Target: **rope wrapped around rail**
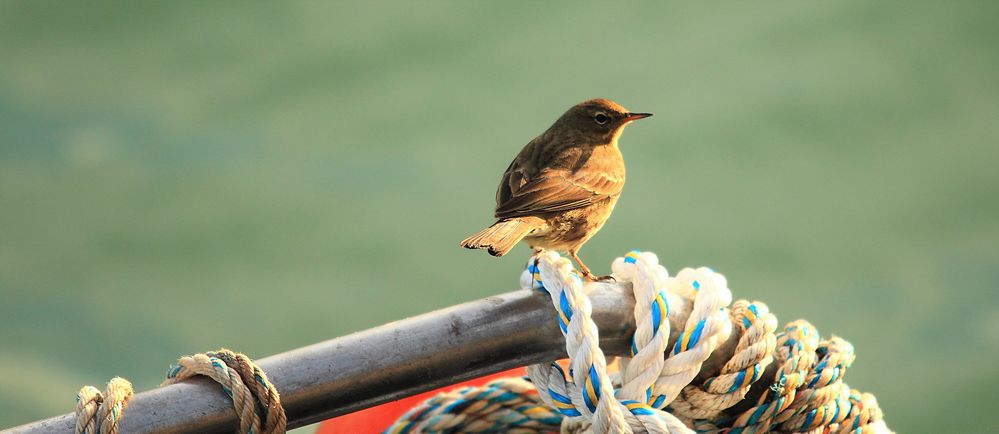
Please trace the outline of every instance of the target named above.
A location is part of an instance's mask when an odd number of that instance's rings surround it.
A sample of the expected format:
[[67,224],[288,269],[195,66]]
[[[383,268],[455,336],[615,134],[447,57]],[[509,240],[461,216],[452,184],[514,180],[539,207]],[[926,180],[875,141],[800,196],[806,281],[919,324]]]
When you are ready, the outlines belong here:
[[[621,357],[618,370],[610,369],[599,344],[599,332],[592,320],[590,304],[579,277],[568,260],[548,251],[531,258],[521,278],[522,288],[547,291],[557,312],[569,359],[568,371],[554,362],[529,366],[530,385],[519,379],[500,379],[482,388],[467,388],[440,394],[404,414],[386,433],[461,432],[726,433],[889,433],[874,396],[849,388],[842,379],[855,357],[851,344],[838,337],[822,339],[815,327],[803,320],[793,321],[777,332],[777,319],[762,302],[740,300],[733,302],[725,277],[708,268],[685,268],[671,278],[653,253],[633,251],[612,263],[614,279],[632,284],[636,301],[634,313],[637,325],[629,357]],[[555,411],[547,413],[540,403]],[[706,365],[717,358],[723,362]]]
[[75,432],[82,434],[117,434],[119,429],[118,422],[121,415],[127,404],[127,400],[133,393],[132,384],[127,380],[116,376],[108,384],[103,394],[93,386],[85,386],[77,393],[76,422]]
[[[200,375],[208,377],[221,385],[224,392],[231,398],[240,422],[239,429],[240,434],[277,434],[286,432],[287,421],[278,393],[263,371],[246,355],[226,349],[182,357],[167,371],[167,378],[160,386],[168,385]],[[131,383],[124,379],[117,377],[110,381],[104,394],[91,386],[84,386],[77,395],[76,422],[75,433],[80,434],[117,434],[119,421],[130,397],[133,393]]]

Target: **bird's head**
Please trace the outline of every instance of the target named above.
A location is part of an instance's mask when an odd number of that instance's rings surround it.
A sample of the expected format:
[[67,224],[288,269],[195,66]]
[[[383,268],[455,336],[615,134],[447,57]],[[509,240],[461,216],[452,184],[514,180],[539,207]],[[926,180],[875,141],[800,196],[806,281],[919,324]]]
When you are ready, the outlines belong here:
[[615,144],[624,127],[632,121],[652,116],[652,113],[639,113],[631,112],[613,101],[601,98],[585,101],[571,108],[556,121],[552,128],[559,129],[565,129],[583,137],[595,144]]

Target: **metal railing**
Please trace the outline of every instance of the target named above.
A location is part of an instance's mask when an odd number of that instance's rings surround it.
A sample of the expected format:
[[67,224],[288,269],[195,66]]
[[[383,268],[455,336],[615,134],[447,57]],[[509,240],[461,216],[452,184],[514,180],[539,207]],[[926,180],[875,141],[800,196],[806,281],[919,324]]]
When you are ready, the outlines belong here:
[[[264,358],[256,361],[277,387],[288,418],[288,429],[296,428],[429,390],[516,367],[565,357],[565,341],[559,329],[555,311],[547,294],[520,290],[451,307]],[[213,381],[198,379],[138,393],[131,398],[120,424],[121,432],[133,434],[148,433],[233,433],[239,425],[231,402]],[[599,327],[601,346],[608,355],[626,355],[634,328],[634,300],[629,285],[610,283],[590,283],[587,288],[593,307],[593,318]],[[24,434],[56,434],[73,432],[75,420],[72,412],[3,431]]]

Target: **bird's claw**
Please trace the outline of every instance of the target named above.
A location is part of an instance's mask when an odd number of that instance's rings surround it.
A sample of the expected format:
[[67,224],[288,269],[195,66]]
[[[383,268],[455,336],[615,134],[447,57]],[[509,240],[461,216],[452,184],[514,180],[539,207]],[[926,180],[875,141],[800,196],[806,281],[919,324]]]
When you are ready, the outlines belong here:
[[582,277],[587,281],[592,282],[616,282],[616,280],[613,276],[609,275],[603,276],[596,276],[592,274],[588,273],[583,273]]

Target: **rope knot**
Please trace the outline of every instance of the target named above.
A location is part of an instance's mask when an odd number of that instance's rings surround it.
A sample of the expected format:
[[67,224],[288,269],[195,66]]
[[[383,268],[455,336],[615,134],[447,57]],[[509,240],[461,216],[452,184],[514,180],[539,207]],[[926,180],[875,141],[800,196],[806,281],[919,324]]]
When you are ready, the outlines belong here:
[[285,433],[287,420],[277,391],[264,372],[246,355],[223,348],[217,351],[181,357],[168,371],[167,378],[161,385],[172,384],[199,375],[208,377],[220,384],[226,394],[232,399],[235,410],[240,420],[240,433],[265,434]]
[[107,385],[103,394],[93,386],[84,386],[77,394],[76,420],[75,433],[80,434],[118,434],[120,419],[129,399],[133,394],[133,388],[131,382],[119,377],[114,377]]
[[[167,378],[161,385],[169,385],[199,375],[207,376],[220,384],[225,392],[233,401],[240,423],[239,432],[245,434],[273,434],[286,432],[287,419],[278,393],[263,371],[245,355],[225,349],[213,352],[203,353],[182,357],[167,369]],[[124,379],[116,377],[110,381],[104,394],[91,386],[85,386],[77,394],[76,421],[75,434],[116,434],[122,414],[133,391],[131,383]]]

